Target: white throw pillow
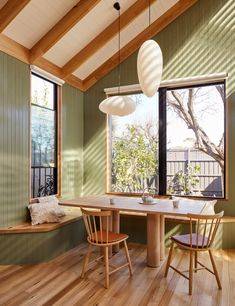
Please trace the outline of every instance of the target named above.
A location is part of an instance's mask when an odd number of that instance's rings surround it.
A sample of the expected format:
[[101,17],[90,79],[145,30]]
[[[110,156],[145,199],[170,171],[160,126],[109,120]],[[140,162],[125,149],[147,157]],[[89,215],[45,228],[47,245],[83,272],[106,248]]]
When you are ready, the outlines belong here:
[[34,204],[30,204],[28,207],[31,217],[31,224],[33,225],[45,223],[50,223],[59,222],[60,220],[56,212],[55,205],[51,203],[50,204],[44,203],[36,203]]
[[217,201],[218,200],[211,200],[197,199],[199,200],[191,199],[187,198],[178,196],[172,196],[173,201],[174,200],[178,200],[183,203],[194,202],[196,206],[197,203],[201,203],[205,205],[202,211],[202,214],[215,214],[214,207]]
[[48,196],[46,197],[38,198],[39,203],[50,205],[53,204],[53,209],[55,210],[56,214],[58,217],[62,217],[66,215],[64,211],[59,205],[58,203],[59,203],[58,199],[54,196]]
[[39,202],[39,203],[50,202],[56,203],[58,204],[59,202],[56,196],[52,195],[52,196],[41,197],[37,198]]

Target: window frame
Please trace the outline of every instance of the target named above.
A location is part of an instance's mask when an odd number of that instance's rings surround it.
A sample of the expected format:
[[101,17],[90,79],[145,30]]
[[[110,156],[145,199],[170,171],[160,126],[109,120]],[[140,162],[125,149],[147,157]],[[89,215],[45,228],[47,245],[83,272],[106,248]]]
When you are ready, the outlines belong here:
[[[55,141],[56,149],[55,147],[56,168],[55,175],[56,185],[55,190],[56,188],[56,193],[52,195],[57,197],[61,197],[61,124],[62,118],[61,114],[62,106],[62,88],[58,84],[47,78],[41,75],[31,71],[30,76],[30,85],[32,82],[32,77],[33,75],[46,81],[53,84],[53,110],[55,113]],[[30,196],[30,202],[34,202],[38,197],[33,197],[31,188],[32,186],[31,182],[32,156],[32,106],[35,106],[46,109],[45,107],[32,103],[32,98],[31,85],[30,87],[30,142],[29,144],[30,148],[30,155],[29,180],[30,184],[29,188]],[[52,109],[47,108],[50,110]]]
[[[174,86],[167,86],[159,87],[158,91],[159,93],[159,107],[158,111],[159,115],[159,157],[158,155],[159,167],[158,171],[159,177],[159,182],[164,182],[159,185],[159,193],[155,196],[163,198],[168,198],[173,195],[167,194],[167,183],[166,179],[167,173],[167,131],[166,127],[167,121],[167,101],[166,99],[167,91],[174,90],[203,87],[217,85],[224,85],[224,166],[224,176],[223,180],[224,188],[224,192],[223,197],[204,197],[193,195],[194,196],[186,195],[180,195],[180,197],[184,197],[194,199],[202,199],[208,200],[212,199],[223,200],[228,200],[228,158],[227,154],[228,150],[228,106],[226,96],[226,80],[224,77],[223,79],[211,81],[212,82],[196,82],[196,84],[182,85],[178,84]],[[115,192],[111,191],[111,169],[112,165],[111,154],[112,135],[111,130],[111,116],[107,114],[106,127],[106,189],[105,193],[111,195],[136,196],[140,196],[142,193],[135,193]],[[141,90],[126,91],[126,95],[141,94]],[[116,94],[108,94],[105,96],[109,97]],[[125,95],[125,91],[122,91],[121,95]]]

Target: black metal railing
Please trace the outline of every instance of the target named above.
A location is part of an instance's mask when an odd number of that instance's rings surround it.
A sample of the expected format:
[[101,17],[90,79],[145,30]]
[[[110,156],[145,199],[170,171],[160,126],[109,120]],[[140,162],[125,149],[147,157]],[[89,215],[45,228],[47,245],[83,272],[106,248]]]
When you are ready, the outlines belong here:
[[33,166],[31,168],[31,197],[33,198],[45,196],[52,195],[57,193],[56,179],[57,175],[57,169],[53,167]]

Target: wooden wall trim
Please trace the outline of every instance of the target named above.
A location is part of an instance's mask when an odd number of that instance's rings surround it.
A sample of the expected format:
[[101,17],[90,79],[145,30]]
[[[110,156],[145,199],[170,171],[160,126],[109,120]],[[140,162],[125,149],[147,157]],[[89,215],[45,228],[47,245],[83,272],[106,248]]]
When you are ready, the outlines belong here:
[[23,9],[30,1],[31,0],[8,0],[8,2],[1,8],[0,13],[0,32],[1,34],[4,30],[11,22]]
[[[173,21],[198,1],[199,0],[180,0],[171,8],[165,13],[161,16],[146,29],[143,31],[120,50],[120,61],[122,62],[126,59],[138,49],[144,41],[151,38],[157,34],[166,27]],[[118,66],[119,62],[119,52],[117,52],[103,64],[88,76],[84,81],[84,89],[85,91],[95,84],[97,81],[103,77],[113,69]]]
[[55,24],[51,30],[47,33],[31,48],[30,53],[30,61],[33,63],[40,57],[44,54],[60,39],[76,24],[96,5],[102,0],[80,0],[61,20]]
[[58,96],[57,103],[57,193],[58,197],[61,197],[62,185],[62,141],[62,87],[60,86],[57,87],[58,93],[57,91]]
[[[96,52],[101,48],[118,33],[118,23],[119,21],[118,18],[113,22],[103,31],[97,36],[80,51],[62,67],[62,76],[65,77],[72,73],[87,60]],[[137,0],[134,4],[123,13],[120,17],[120,28],[123,29],[131,22],[143,12],[149,5],[149,1],[143,0]],[[157,0],[151,0],[152,3]]]

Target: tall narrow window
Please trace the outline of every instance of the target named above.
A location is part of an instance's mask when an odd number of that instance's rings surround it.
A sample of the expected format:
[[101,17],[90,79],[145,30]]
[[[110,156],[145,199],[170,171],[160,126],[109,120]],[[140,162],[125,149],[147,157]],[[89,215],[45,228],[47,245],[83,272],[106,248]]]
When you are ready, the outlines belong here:
[[31,196],[32,198],[45,196],[55,194],[57,193],[57,85],[32,73],[31,78]]

